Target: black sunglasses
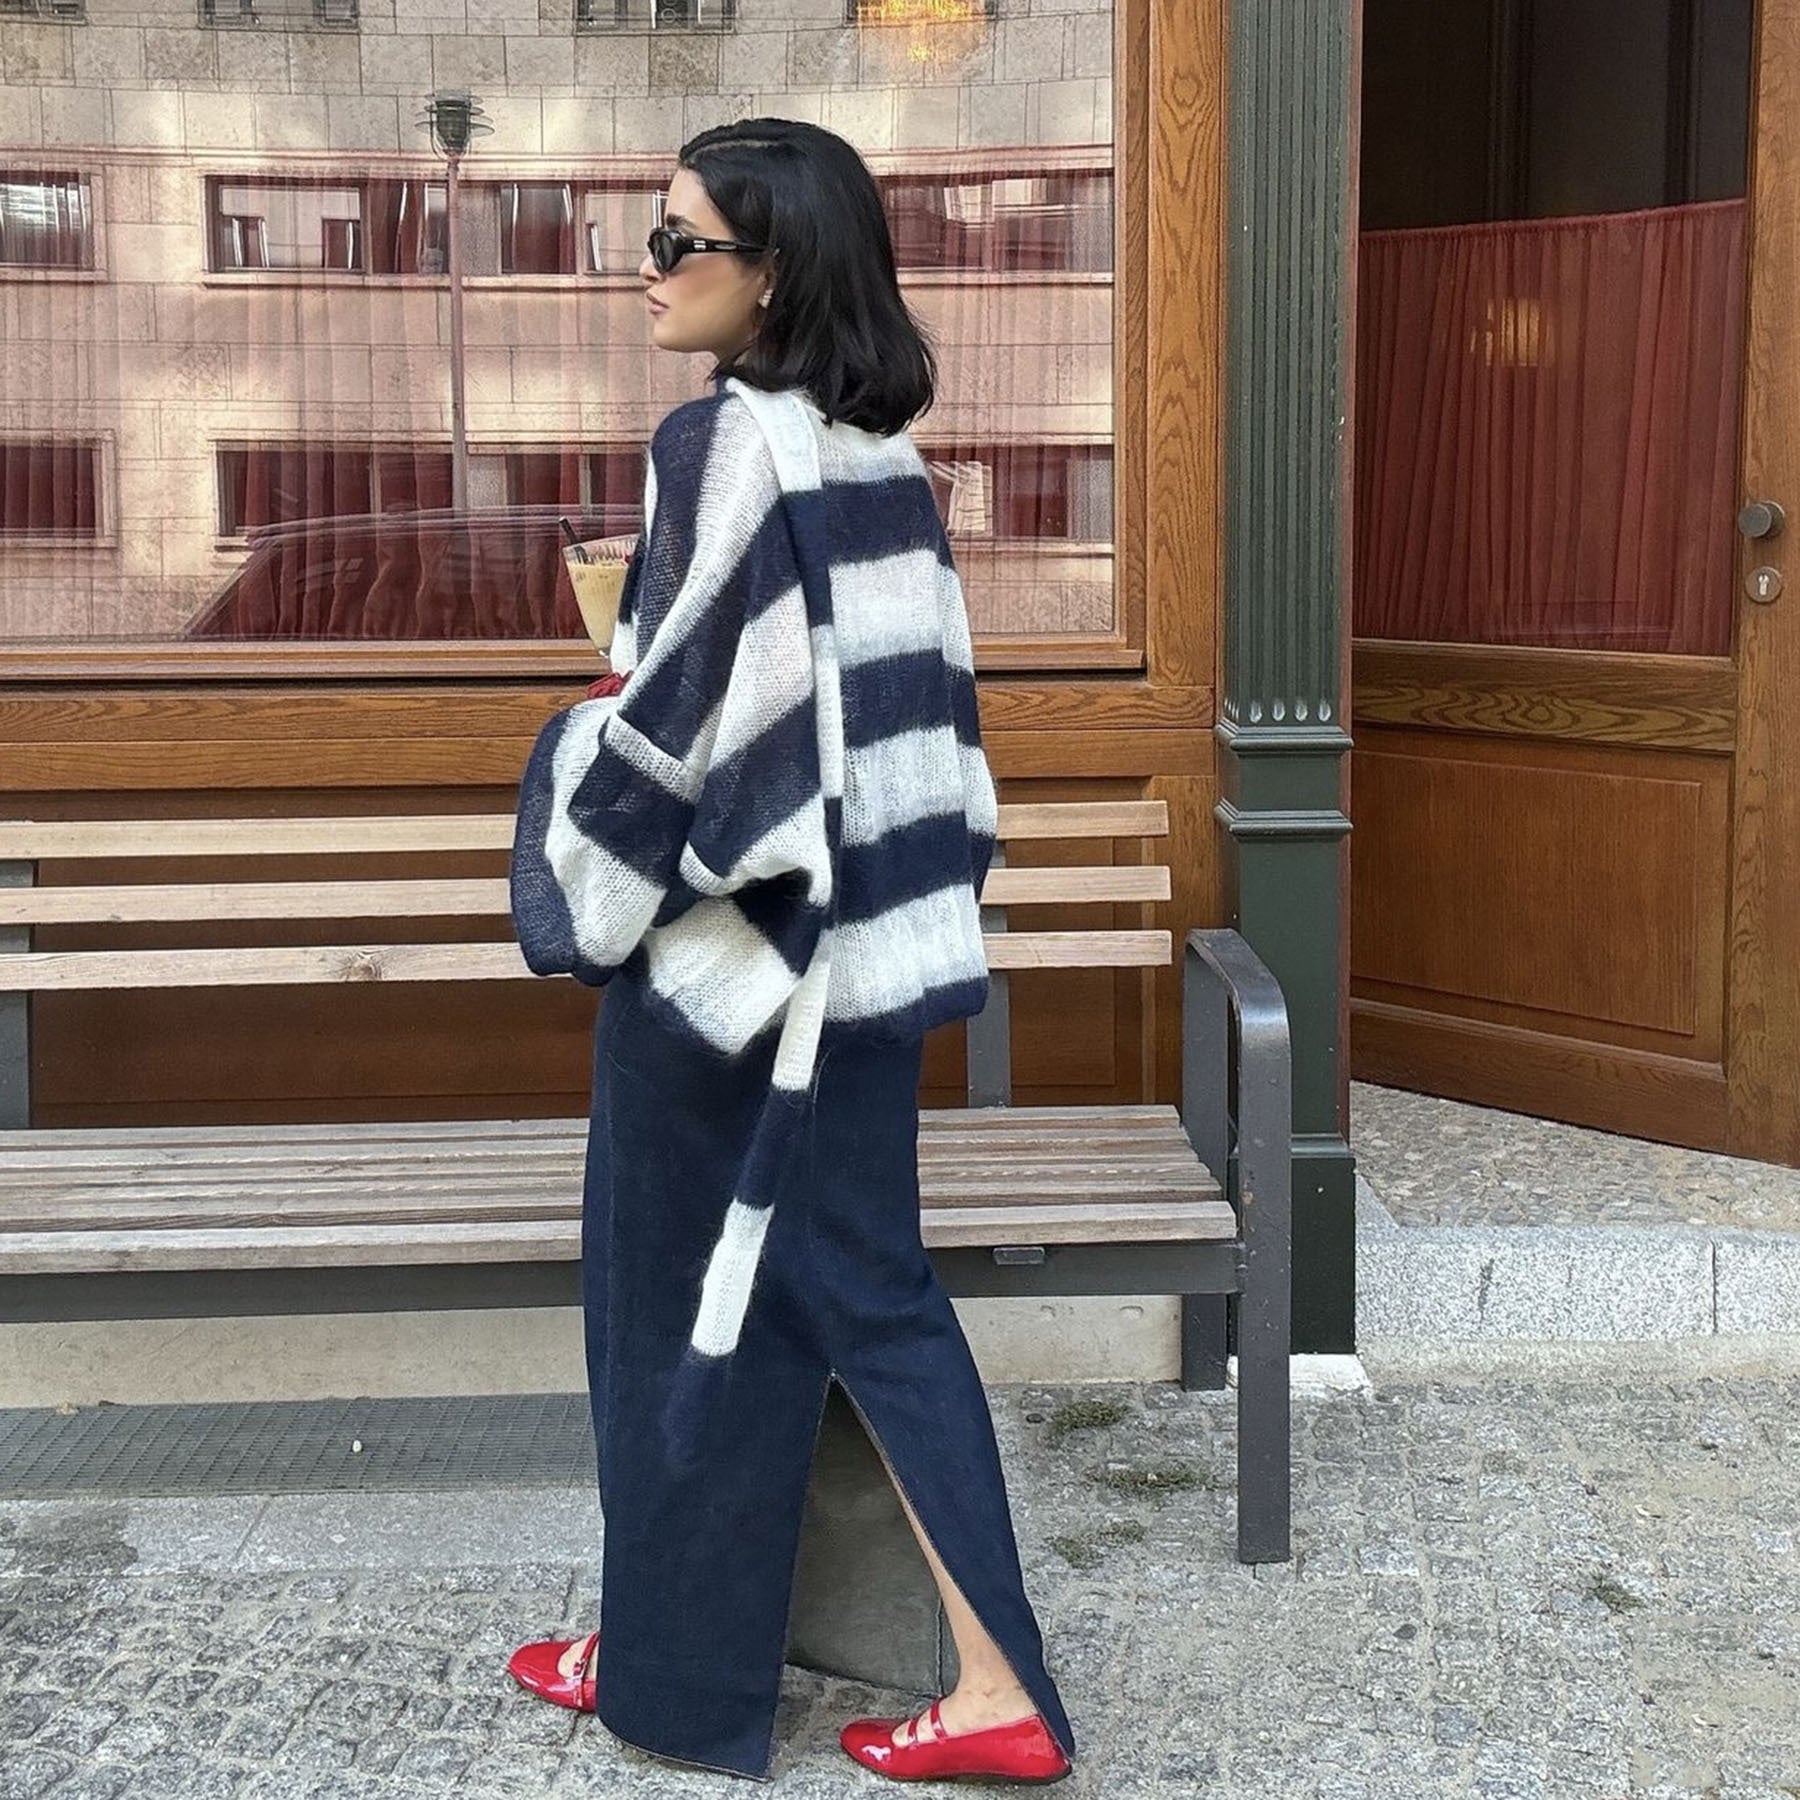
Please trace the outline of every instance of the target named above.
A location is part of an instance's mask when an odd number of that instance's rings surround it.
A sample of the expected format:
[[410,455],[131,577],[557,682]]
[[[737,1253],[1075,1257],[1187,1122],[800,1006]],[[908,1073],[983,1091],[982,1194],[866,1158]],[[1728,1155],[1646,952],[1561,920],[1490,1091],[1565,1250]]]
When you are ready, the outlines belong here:
[[728,252],[752,254],[766,253],[767,247],[726,239],[697,237],[660,226],[649,232],[647,243],[648,252],[657,270],[666,275],[674,270],[686,254],[697,252]]

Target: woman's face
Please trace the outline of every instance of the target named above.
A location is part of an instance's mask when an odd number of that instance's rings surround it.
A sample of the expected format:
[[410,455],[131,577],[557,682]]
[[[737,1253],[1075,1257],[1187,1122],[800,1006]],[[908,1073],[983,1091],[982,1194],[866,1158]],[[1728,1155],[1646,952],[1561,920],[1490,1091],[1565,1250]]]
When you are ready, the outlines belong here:
[[[640,266],[654,346],[664,350],[709,354],[725,365],[734,360],[754,336],[762,300],[772,287],[770,272],[729,252],[688,252],[671,272],[662,274],[647,253]],[[706,238],[735,239],[738,235],[712,204],[699,178],[690,170],[679,169],[670,182],[662,224],[679,233]]]

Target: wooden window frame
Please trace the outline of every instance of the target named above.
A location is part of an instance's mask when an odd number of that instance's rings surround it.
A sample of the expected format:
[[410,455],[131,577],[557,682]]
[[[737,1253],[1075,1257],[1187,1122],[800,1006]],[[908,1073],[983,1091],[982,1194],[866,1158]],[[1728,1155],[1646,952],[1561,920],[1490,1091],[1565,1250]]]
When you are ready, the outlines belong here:
[[[986,672],[1136,676],[1186,691],[1210,693],[1216,682],[1216,618],[1220,580],[1220,427],[1222,403],[1224,146],[1216,99],[1222,87],[1223,0],[1206,0],[1151,44],[1151,0],[1116,0],[1115,31],[1113,431],[1116,609],[1112,631],[1083,635],[1000,635],[977,639],[977,665]],[[252,644],[201,647],[161,639],[90,644],[19,640],[0,646],[0,679],[21,682],[277,682],[575,678],[591,671],[591,653],[578,645],[347,645],[306,648]],[[869,155],[875,172],[967,171],[1018,163],[1012,153],[946,150]],[[640,166],[606,170],[608,180],[667,179],[669,157],[645,157]],[[368,177],[422,175],[418,159],[373,159]],[[233,158],[202,169],[203,177],[258,178],[265,171]],[[484,179],[543,178],[544,170],[495,158]],[[1045,149],[1044,164],[1092,162],[1093,151]],[[927,282],[1016,278],[923,272]],[[586,288],[625,277],[569,277]],[[281,278],[273,272],[223,277],[240,281]],[[1152,589],[1161,599],[1153,618],[1146,602]]]

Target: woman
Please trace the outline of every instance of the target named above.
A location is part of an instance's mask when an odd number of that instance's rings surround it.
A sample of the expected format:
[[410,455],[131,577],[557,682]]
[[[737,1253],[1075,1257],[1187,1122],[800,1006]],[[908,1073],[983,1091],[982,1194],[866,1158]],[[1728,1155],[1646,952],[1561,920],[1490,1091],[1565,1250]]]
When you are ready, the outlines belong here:
[[757,119],[705,132],[684,147],[641,271],[655,346],[714,357],[715,392],[673,411],[651,442],[644,535],[626,578],[610,677],[544,731],[523,781],[512,890],[520,940],[532,969],[604,984],[584,1213],[583,1297],[605,1529],[601,1629],[583,1640],[526,1644],[509,1665],[523,1685],[661,1756],[761,1778],[769,1769],[793,1570],[812,1449],[830,1381],[838,1381],[885,1459],[941,1592],[960,1658],[958,1686],[916,1719],[853,1720],[840,1741],[865,1767],[900,1779],[963,1773],[1044,1782],[1068,1774],[1074,1743],[1024,1590],[987,1402],[959,1325],[920,1242],[916,1154],[921,1041],[930,1028],[981,1009],[987,982],[976,897],[993,849],[995,795],[980,745],[967,618],[927,473],[904,428],[932,402],[934,361],[900,295],[886,220],[872,175],[847,142],[805,123]]

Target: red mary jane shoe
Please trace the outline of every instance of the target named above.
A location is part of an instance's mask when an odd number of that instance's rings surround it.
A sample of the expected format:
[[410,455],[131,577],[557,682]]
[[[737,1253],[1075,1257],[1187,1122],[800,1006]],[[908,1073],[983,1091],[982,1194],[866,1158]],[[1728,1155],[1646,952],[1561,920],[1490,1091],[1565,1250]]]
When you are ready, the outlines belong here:
[[[586,1713],[596,1712],[596,1681],[591,1671],[597,1647],[598,1632],[582,1640],[551,1640],[528,1643],[516,1650],[508,1662],[508,1671],[528,1691],[559,1706]],[[558,1665],[564,1653],[577,1643],[583,1646],[576,1677],[559,1674]]]
[[[872,1718],[854,1720],[844,1727],[839,1742],[849,1755],[871,1771],[898,1780],[973,1778],[1045,1785],[1069,1775],[1072,1767],[1039,1715],[981,1730],[951,1735],[945,1732],[938,1702],[927,1713],[911,1720],[907,1742],[896,1744],[892,1735],[900,1720]],[[918,1735],[921,1718],[929,1723],[934,1735],[926,1740]]]

